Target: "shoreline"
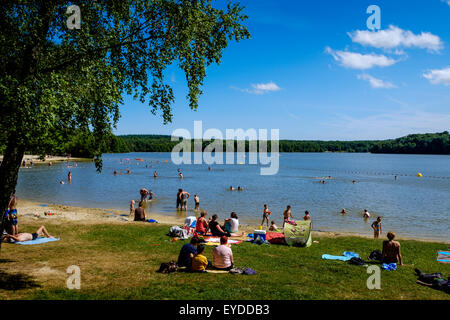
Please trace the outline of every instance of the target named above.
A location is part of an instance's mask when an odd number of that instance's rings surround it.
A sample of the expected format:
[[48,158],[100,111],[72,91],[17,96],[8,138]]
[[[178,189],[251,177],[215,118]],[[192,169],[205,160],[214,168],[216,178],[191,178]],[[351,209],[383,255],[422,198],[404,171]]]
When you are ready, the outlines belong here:
[[[47,155],[44,160],[41,160],[40,155],[33,155],[25,154],[22,159],[22,161],[26,161],[28,166],[30,161],[33,161],[34,166],[35,165],[52,163],[67,162],[65,161],[74,162],[79,162],[92,161],[92,159],[88,158],[71,157],[61,156],[57,156]],[[3,160],[4,155],[0,155],[0,161],[4,161]],[[21,168],[23,167],[21,164]]]
[[[27,221],[42,221],[42,225],[46,221],[53,223],[60,224],[66,222],[72,222],[91,225],[98,224],[117,224],[140,223],[133,221],[133,217],[129,215],[129,211],[125,210],[108,208],[106,209],[99,208],[79,207],[50,203],[45,204],[41,202],[23,199],[20,199],[18,204],[19,216],[19,232],[23,225],[26,225]],[[312,229],[313,241],[315,236],[336,238],[341,237],[357,237],[373,239],[373,235],[364,234],[346,231],[325,231]],[[152,212],[147,214],[147,217],[158,221],[159,224],[170,226],[184,224],[185,216],[170,216],[163,213]],[[426,242],[434,242],[446,244],[450,244],[450,240],[427,238],[415,238],[398,236],[397,240],[410,240]],[[245,223],[240,225],[239,232],[244,232],[244,235],[252,233],[258,226]],[[53,215],[45,215],[45,212],[51,212]],[[383,234],[380,239],[384,238],[385,234]]]

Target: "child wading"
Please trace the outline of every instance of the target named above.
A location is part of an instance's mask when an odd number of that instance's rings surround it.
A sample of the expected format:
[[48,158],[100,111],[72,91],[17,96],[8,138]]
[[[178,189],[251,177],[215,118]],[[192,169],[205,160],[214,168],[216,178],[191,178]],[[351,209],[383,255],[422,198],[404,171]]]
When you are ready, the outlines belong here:
[[381,233],[382,229],[381,224],[381,217],[377,217],[377,220],[372,223],[371,227],[373,228],[374,232],[374,238],[377,239]]

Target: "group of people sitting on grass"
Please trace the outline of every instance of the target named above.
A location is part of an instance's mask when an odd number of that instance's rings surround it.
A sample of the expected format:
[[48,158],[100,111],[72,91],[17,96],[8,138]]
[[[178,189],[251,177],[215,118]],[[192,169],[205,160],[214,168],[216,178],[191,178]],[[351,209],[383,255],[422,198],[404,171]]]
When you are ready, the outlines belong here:
[[228,271],[232,269],[234,265],[233,254],[231,249],[228,245],[228,237],[223,235],[220,239],[220,245],[216,246],[212,251],[213,259],[211,263],[204,254],[205,245],[199,243],[199,237],[192,237],[190,243],[183,245],[178,258],[178,267],[186,267],[187,271],[198,272],[207,272],[208,269]]
[[238,236],[239,222],[237,214],[233,211],[230,215],[231,218],[225,219],[223,226],[218,221],[218,215],[214,214],[209,220],[206,220],[207,213],[206,211],[202,211],[199,217],[196,222],[196,232],[201,235],[204,235],[210,232],[212,236],[222,237],[223,236],[229,237],[232,236]]

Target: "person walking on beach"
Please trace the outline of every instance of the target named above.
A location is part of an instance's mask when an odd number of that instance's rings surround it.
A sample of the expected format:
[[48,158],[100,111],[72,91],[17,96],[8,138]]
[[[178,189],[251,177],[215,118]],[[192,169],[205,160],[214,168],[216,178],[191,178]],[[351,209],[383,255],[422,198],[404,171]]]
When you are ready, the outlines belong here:
[[264,225],[264,221],[266,221],[267,227],[269,227],[269,221],[268,216],[271,215],[271,211],[268,209],[268,205],[266,204],[264,204],[263,216],[261,224],[262,227]]
[[371,226],[374,231],[374,239],[378,239],[380,234],[381,234],[382,230],[381,223],[381,217],[377,217],[377,220],[372,223]]
[[190,194],[188,192],[183,190],[180,195],[181,201],[181,209],[187,211],[187,200],[190,196]]
[[142,201],[139,202],[139,206],[138,208],[134,210],[134,221],[146,221],[146,218],[144,206],[144,202]]
[[386,264],[393,263],[398,263],[399,265],[403,265],[401,251],[401,247],[399,242],[395,241],[394,242],[395,237],[395,233],[390,231],[387,235],[388,240],[383,241],[382,253],[381,262]]

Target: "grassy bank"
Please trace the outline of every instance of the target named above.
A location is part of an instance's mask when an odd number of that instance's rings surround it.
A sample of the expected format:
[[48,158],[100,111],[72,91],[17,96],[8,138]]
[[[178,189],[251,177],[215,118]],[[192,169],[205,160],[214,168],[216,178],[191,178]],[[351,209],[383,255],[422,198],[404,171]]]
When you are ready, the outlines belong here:
[[[223,274],[198,274],[178,273],[169,275],[156,273],[160,263],[176,259],[183,242],[173,242],[166,236],[169,226],[133,223],[97,224],[58,223],[45,221],[50,233],[62,237],[61,241],[39,245],[25,246],[3,243],[0,264],[0,299],[7,299],[450,299],[447,294],[415,284],[414,268],[418,267],[425,272],[435,272],[450,273],[450,265],[436,263],[436,251],[448,248],[444,244],[406,240],[401,241],[405,266],[391,272],[382,271],[381,290],[368,290],[366,286],[368,275],[364,267],[350,265],[344,262],[322,260],[320,256],[324,253],[341,255],[343,251],[355,251],[365,259],[373,249],[379,249],[382,241],[357,237],[315,237],[320,242],[308,248],[296,248],[278,245],[259,246],[247,243],[232,246],[237,267],[251,267],[259,273],[254,276]],[[71,265],[78,265],[81,269],[81,290],[67,290],[66,285],[66,268]],[[40,225],[36,222],[25,227],[23,231],[33,232]],[[207,258],[212,259],[212,247],[206,247]]]

